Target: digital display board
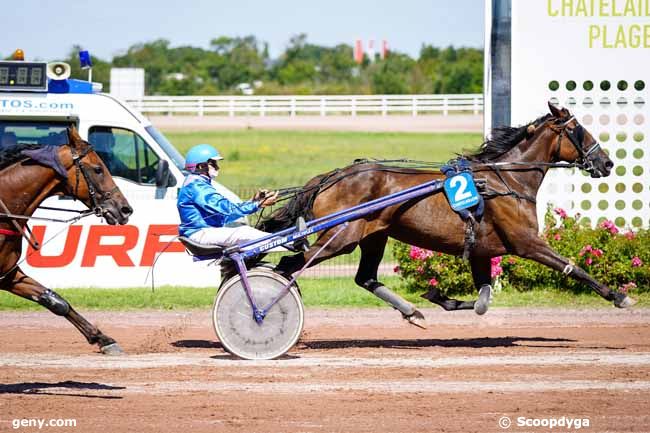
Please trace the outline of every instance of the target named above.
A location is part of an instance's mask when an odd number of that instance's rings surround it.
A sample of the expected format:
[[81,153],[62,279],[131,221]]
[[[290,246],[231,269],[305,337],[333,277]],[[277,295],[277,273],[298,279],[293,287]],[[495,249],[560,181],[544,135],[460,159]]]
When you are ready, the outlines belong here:
[[47,91],[46,63],[17,61],[0,61],[0,91],[34,91],[36,92]]

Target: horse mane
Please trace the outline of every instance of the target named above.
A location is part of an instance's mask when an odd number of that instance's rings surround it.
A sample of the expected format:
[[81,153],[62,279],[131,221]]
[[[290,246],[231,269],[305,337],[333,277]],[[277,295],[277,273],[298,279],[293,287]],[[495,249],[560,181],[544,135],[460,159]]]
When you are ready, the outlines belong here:
[[0,171],[7,167],[21,160],[30,158],[29,157],[21,153],[25,150],[30,150],[37,149],[43,146],[36,144],[21,144],[19,145],[10,147],[6,149],[0,151]]
[[529,128],[532,126],[536,128],[553,116],[550,114],[546,114],[529,123],[519,127],[500,126],[492,129],[490,138],[485,141],[476,152],[463,155],[468,159],[472,161],[488,162],[496,159],[509,151],[526,138],[532,135]]

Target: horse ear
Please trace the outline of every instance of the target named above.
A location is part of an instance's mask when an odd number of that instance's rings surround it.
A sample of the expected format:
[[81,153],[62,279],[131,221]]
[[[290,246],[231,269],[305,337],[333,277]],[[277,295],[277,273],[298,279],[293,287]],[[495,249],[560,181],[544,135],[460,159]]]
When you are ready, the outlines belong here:
[[533,136],[536,130],[536,128],[534,124],[529,124],[527,127],[526,131],[527,133],[527,138],[529,138]]
[[554,104],[550,101],[548,101],[548,106],[551,113],[555,118],[562,118],[562,109],[558,106]]
[[69,142],[70,144],[75,146],[78,144],[82,143],[83,141],[74,125],[71,125],[68,129],[68,134]]

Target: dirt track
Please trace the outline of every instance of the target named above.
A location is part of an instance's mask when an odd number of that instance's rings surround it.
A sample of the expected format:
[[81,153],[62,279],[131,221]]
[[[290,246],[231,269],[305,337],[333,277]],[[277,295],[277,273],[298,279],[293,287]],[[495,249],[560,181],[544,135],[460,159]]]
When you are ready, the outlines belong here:
[[[482,318],[470,312],[445,313],[437,310],[424,310],[431,327],[424,331],[404,323],[393,310],[307,310],[304,338],[285,360],[252,362],[234,360],[222,351],[211,329],[208,312],[149,312],[88,314],[102,329],[120,342],[130,355],[117,358],[99,356],[68,323],[47,313],[3,313],[0,317],[0,431],[103,432],[147,431],[250,432],[500,432],[499,419],[506,415],[514,422],[507,432],[578,431],[574,428],[516,427],[517,418],[589,418],[588,432],[621,431],[650,431],[650,310],[619,311],[612,308],[599,310],[494,309]],[[12,419],[51,418],[77,419],[77,428],[12,428]]]

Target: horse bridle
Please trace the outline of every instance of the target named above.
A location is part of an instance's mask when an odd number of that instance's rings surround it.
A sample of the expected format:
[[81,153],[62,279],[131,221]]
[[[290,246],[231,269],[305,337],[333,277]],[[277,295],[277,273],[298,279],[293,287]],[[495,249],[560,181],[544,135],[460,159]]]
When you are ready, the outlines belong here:
[[560,130],[558,133],[558,146],[555,153],[558,158],[561,149],[562,137],[566,134],[578,154],[578,158],[574,162],[577,167],[590,173],[592,173],[595,169],[594,162],[591,156],[600,149],[600,144],[596,141],[586,152],[584,148],[584,142],[585,130],[583,126],[576,122],[576,127],[572,129],[568,128],[569,123],[575,120],[575,116],[571,116],[568,120],[564,121],[560,126]]
[[[86,148],[81,153],[77,153],[76,149],[70,145],[71,153],[76,173],[75,187],[72,195],[76,198],[78,195],[79,182],[80,176],[79,177],[80,172],[86,183],[92,207],[92,210],[96,216],[101,217],[103,213],[101,206],[102,203],[110,198],[112,194],[118,190],[117,185],[110,191],[106,192],[102,192],[95,182],[91,178],[88,174],[85,163],[84,165],[81,159],[85,158],[92,149],[89,143]],[[97,199],[99,190],[100,200]]]

